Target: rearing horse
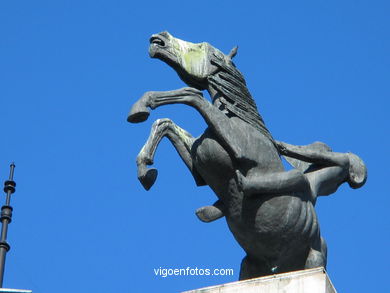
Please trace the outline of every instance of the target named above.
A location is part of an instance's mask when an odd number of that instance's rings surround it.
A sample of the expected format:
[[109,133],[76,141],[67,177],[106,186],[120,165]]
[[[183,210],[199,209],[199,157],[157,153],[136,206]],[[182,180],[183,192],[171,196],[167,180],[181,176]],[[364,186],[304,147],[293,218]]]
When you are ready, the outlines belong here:
[[[232,60],[238,50],[234,48],[228,56],[207,43],[194,44],[175,38],[166,31],[150,37],[150,57],[160,59],[172,67],[189,87],[171,91],[159,92],[148,92],[133,105],[128,117],[128,122],[135,123],[146,121],[151,109],[170,104],[185,104],[196,109],[206,121],[208,127],[200,137],[195,138],[169,119],[159,119],[154,123],[148,140],[137,157],[138,177],[146,190],[152,186],[157,176],[157,170],[146,166],[152,165],[156,149],[162,138],[166,137],[172,142],[178,153],[192,174],[198,186],[208,185],[218,197],[218,201],[212,206],[201,208],[196,212],[201,220],[208,222],[224,216],[232,233],[247,254],[241,265],[240,279],[243,279],[306,268],[326,266],[326,244],[320,236],[319,227],[314,207],[317,195],[326,195],[334,192],[340,184],[347,181],[353,185],[353,177],[351,158],[361,162],[356,156],[334,153],[322,144],[317,143],[306,147],[298,147],[275,141],[266,127],[248,90],[243,76],[236,68]],[[317,173],[300,168],[285,172],[280,156],[281,154],[294,158],[289,161],[298,166],[302,166],[295,159],[306,162],[306,168],[311,164]],[[365,168],[357,179],[359,187],[365,182]],[[212,98],[212,104],[202,96],[202,90],[207,90]],[[328,181],[325,189],[323,183]],[[331,181],[334,187],[328,186]]]

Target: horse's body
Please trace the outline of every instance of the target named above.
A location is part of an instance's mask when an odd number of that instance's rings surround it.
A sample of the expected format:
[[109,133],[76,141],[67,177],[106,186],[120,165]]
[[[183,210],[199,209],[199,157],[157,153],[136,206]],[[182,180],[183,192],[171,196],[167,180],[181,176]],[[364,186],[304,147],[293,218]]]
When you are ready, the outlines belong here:
[[[209,126],[199,138],[195,138],[168,119],[157,120],[154,124],[149,139],[137,158],[139,177],[146,189],[150,188],[157,176],[156,169],[149,169],[145,166],[152,164],[155,151],[160,140],[164,137],[169,138],[192,173],[198,185],[209,185],[219,199],[220,205],[231,232],[247,254],[242,263],[240,277],[241,279],[300,269],[326,265],[326,248],[320,236],[318,223],[311,195],[308,189],[297,189],[291,188],[286,192],[262,192],[248,197],[238,183],[237,171],[245,176],[274,174],[275,179],[285,172],[279,153],[271,136],[257,113],[247,117],[245,113],[241,115],[242,111],[253,112],[253,107],[248,110],[242,109],[237,101],[232,102],[217,85],[224,82],[229,78],[217,75],[234,69],[229,56],[219,57],[221,53],[214,48],[204,48],[205,44],[193,44],[181,41],[164,32],[151,38],[151,56],[161,59],[173,67],[187,84],[196,88],[188,88],[167,92],[147,92],[133,107],[128,118],[129,122],[141,122],[147,119],[149,112],[148,107],[152,109],[165,104],[183,103],[191,106],[198,110]],[[204,99],[198,90],[207,89],[213,99],[213,105]],[[179,56],[183,53],[190,54],[201,60],[188,62],[188,56]],[[221,63],[210,62],[216,55]],[[225,86],[230,92],[234,92],[234,87]],[[235,85],[237,81],[233,80],[227,85]],[[258,118],[258,124],[250,122]],[[206,56],[199,57],[200,52]],[[253,99],[247,102],[254,104]]]
[[[319,240],[319,231],[315,211],[308,195],[303,192],[292,194],[262,195],[246,197],[238,186],[235,174],[237,168],[244,174],[247,166],[240,170],[239,166],[252,165],[249,172],[279,172],[283,171],[281,162],[273,145],[253,128],[249,129],[245,122],[237,121],[237,129],[245,133],[245,140],[237,144],[243,149],[248,150],[246,161],[240,162],[234,161],[209,128],[200,138],[195,141],[192,153],[193,162],[200,175],[212,189],[225,206],[224,213],[229,227],[236,239],[246,252],[249,258],[253,260],[256,273],[242,274],[242,278],[257,275],[265,275],[277,272],[281,272],[304,268],[312,245]],[[270,154],[265,158],[261,158],[264,153]],[[325,265],[325,262],[317,265]]]

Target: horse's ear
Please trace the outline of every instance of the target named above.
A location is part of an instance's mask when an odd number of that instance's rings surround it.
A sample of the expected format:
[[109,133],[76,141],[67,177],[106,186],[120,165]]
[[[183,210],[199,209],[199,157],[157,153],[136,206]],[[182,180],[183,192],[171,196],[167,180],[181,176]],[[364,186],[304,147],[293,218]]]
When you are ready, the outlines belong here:
[[235,46],[230,52],[228,55],[229,58],[232,59],[236,56],[238,50],[238,46]]

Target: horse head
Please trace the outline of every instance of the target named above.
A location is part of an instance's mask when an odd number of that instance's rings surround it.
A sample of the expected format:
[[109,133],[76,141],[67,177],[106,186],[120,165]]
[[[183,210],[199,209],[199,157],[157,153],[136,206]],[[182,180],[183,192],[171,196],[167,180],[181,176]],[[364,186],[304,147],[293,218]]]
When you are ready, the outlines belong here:
[[189,42],[173,37],[169,32],[165,31],[151,36],[150,41],[149,53],[152,58],[157,58],[165,62],[176,71],[181,79],[189,86],[202,90],[207,89],[208,81],[206,79],[220,69],[218,67],[210,61],[216,57],[226,62],[230,61],[232,57],[231,55],[226,55],[208,43],[207,42],[197,43]]
[[228,115],[238,117],[259,130],[272,141],[272,137],[265,125],[263,120],[259,113],[255,102],[247,88],[245,80],[243,76],[231,60],[237,53],[237,47],[233,48],[227,56],[225,54],[213,46],[206,42],[198,43],[193,43],[176,38],[166,31],[160,33],[152,35],[150,39],[149,53],[151,57],[159,59],[166,63],[176,71],[179,76],[188,86],[196,88],[200,90],[208,90],[213,99],[213,102],[217,101],[219,109],[224,109]]

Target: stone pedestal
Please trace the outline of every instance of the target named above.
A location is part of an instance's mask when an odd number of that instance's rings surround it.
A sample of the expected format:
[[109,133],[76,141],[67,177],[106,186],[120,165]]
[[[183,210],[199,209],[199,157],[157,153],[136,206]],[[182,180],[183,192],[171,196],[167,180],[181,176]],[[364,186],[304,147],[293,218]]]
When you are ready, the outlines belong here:
[[32,293],[32,291],[30,290],[13,289],[6,288],[0,288],[0,293]]
[[273,275],[247,280],[230,283],[183,292],[184,293],[260,293],[258,292],[267,293],[337,293],[331,282],[325,270],[322,268],[318,268]]

